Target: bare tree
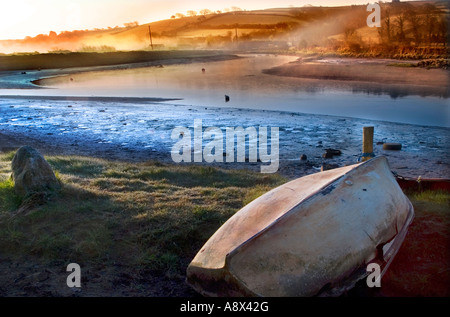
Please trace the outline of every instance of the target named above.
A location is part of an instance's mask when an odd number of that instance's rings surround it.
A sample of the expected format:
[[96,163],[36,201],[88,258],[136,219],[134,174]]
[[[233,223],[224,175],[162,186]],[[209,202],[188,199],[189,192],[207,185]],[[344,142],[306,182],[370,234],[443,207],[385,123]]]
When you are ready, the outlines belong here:
[[402,13],[400,15],[399,14],[395,20],[395,24],[398,30],[397,35],[397,40],[400,42],[404,42],[405,40],[405,15],[406,14]]
[[420,45],[421,41],[421,28],[422,20],[415,10],[411,9],[406,12],[406,18],[410,25],[413,38],[416,46]]
[[436,15],[436,8],[434,5],[430,4],[425,4],[424,7],[425,16],[424,17],[424,25],[426,34],[425,34],[429,45],[433,42],[433,37],[436,27],[438,23]]
[[197,15],[197,11],[192,10],[188,10],[187,13],[188,16],[192,17]]
[[387,44],[391,44],[392,36],[392,29],[393,27],[389,9],[387,9],[384,14],[385,18],[382,22],[382,27],[378,29],[378,33],[380,37],[381,42]]
[[135,22],[124,23],[124,25],[127,29],[128,28],[139,26],[139,23],[137,21],[133,21]]
[[449,23],[448,19],[444,16],[441,16],[438,21],[437,26],[438,37],[437,39],[439,43],[443,44],[444,48],[448,46],[448,31]]
[[200,9],[200,14],[205,16],[206,15],[214,13],[210,10],[208,9],[202,9],[201,11]]

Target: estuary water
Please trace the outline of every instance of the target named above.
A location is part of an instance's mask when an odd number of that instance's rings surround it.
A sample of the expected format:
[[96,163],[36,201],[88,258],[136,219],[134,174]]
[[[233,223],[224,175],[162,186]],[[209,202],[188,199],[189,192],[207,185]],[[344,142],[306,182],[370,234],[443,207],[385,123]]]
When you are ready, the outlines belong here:
[[[269,55],[243,55],[240,59],[212,62],[180,64],[173,65],[88,72],[55,77],[43,80],[39,84],[51,89],[29,90],[0,90],[0,94],[19,94],[77,96],[148,97],[177,98],[176,104],[212,107],[227,107],[263,110],[285,111],[300,113],[332,115],[431,126],[450,127],[450,100],[446,98],[432,96],[404,95],[400,92],[368,84],[360,85],[350,82],[291,78],[264,74],[262,70],[295,61],[298,57]],[[226,101],[225,95],[229,96]]]
[[[124,159],[169,159],[175,140],[171,138],[171,131],[178,126],[194,129],[194,120],[202,119],[203,128],[217,127],[224,131],[228,127],[279,127],[280,168],[295,176],[317,172],[324,162],[339,165],[356,163],[361,153],[362,130],[363,126],[375,126],[374,142],[399,142],[404,146],[400,152],[384,151],[381,145],[375,145],[375,154],[388,156],[392,169],[403,175],[441,177],[449,174],[449,99],[439,97],[411,95],[401,96],[365,85],[356,87],[353,83],[293,78],[264,74],[263,70],[294,61],[296,57],[268,55],[248,55],[241,58],[214,62],[177,64],[148,67],[71,73],[63,76],[50,77],[40,81],[43,89],[0,89],[0,133],[25,136],[62,147],[66,153]],[[330,160],[321,156],[326,148],[338,148],[343,154]],[[309,158],[303,165],[299,165],[300,155],[305,155]],[[39,74],[29,71],[26,78],[38,78]],[[259,171],[260,162],[253,165]],[[246,140],[247,145],[255,140]]]

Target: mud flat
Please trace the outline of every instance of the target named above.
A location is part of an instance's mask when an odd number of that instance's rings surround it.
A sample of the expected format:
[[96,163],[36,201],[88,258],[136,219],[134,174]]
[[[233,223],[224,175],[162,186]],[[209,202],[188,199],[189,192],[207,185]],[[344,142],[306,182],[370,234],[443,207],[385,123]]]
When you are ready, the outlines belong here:
[[[443,127],[432,127],[353,118],[274,111],[227,108],[208,108],[197,106],[178,105],[173,101],[132,98],[108,98],[32,97],[12,97],[2,96],[0,100],[0,151],[7,152],[26,144],[36,147],[45,154],[90,156],[127,161],[159,160],[173,163],[170,153],[176,141],[171,138],[171,131],[178,126],[193,129],[194,119],[202,118],[203,128],[218,127],[223,130],[227,127],[278,127],[280,132],[279,140],[280,164],[278,172],[290,178],[294,178],[320,171],[323,165],[328,168],[356,163],[362,154],[362,130],[364,126],[374,126],[374,154],[386,156],[393,170],[402,176],[415,177],[448,177],[450,169],[448,158],[450,154],[448,137],[450,129]],[[229,163],[198,163],[227,168],[241,168],[259,171],[263,163],[235,162]],[[382,142],[402,143],[401,151],[383,150]],[[322,157],[328,148],[340,150],[341,154],[328,158]],[[305,160],[299,159],[303,155],[307,156]]]

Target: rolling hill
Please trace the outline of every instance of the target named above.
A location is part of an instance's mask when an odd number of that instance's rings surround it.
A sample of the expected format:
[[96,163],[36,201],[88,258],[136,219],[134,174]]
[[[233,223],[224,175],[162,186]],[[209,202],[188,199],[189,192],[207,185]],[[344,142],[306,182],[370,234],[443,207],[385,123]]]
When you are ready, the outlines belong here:
[[[89,52],[109,52],[117,50],[184,49],[251,49],[260,50],[262,47],[281,50],[305,50],[317,48],[359,50],[366,46],[383,44],[384,30],[389,29],[387,37],[390,46],[395,43],[404,46],[436,46],[442,42],[444,47],[448,34],[448,27],[444,22],[449,13],[448,4],[444,1],[412,1],[406,2],[382,4],[383,28],[368,28],[366,21],[368,14],[365,5],[358,5],[335,7],[322,7],[276,8],[252,11],[239,11],[175,18],[139,25],[91,30],[80,30],[61,32],[60,34],[50,31],[48,35],[40,35],[19,40],[0,41],[0,52],[8,53],[17,52],[64,52],[68,51]],[[415,21],[419,21],[420,25],[414,25]],[[385,25],[388,19],[389,26]]]

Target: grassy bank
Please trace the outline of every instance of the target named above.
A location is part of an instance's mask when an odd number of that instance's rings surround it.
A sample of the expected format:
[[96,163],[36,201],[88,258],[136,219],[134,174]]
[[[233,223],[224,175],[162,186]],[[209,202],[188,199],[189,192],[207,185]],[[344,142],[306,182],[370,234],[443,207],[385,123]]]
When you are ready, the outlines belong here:
[[[267,175],[241,170],[222,170],[210,167],[167,165],[156,162],[136,164],[73,156],[47,156],[58,178],[64,185],[62,191],[42,204],[23,210],[24,200],[14,194],[13,182],[9,180],[11,162],[14,153],[0,154],[0,270],[7,273],[0,276],[0,296],[70,296],[74,293],[65,284],[67,264],[74,262],[80,264],[82,271],[82,286],[79,296],[195,296],[184,280],[186,267],[205,241],[234,213],[258,196],[288,180],[276,175]],[[403,245],[382,282],[381,296],[449,296],[450,266],[450,232],[449,194],[444,192],[407,193],[414,206],[416,216]]]
[[[122,283],[120,295],[134,293],[140,289],[156,287],[145,285],[151,280],[162,278],[176,281],[183,289],[185,268],[199,249],[221,224],[243,206],[261,194],[284,182],[284,178],[245,171],[226,171],[208,167],[194,166],[168,166],[155,162],[139,164],[124,163],[81,157],[46,157],[64,185],[62,191],[43,204],[16,216],[15,212],[23,202],[14,193],[13,184],[9,179],[12,153],[0,156],[0,258],[0,265],[19,263],[33,263],[44,270],[49,268],[59,276],[67,275],[61,271],[69,263],[76,262],[87,272],[111,271],[110,275],[102,279],[104,288],[95,293],[93,284],[83,289],[90,295],[107,296],[117,294],[116,280],[127,273],[131,278]],[[86,276],[86,283],[96,279],[93,274]],[[154,296],[168,296],[169,294],[155,291]],[[6,294],[22,294],[11,292],[4,288]],[[2,267],[2,272],[15,270]],[[62,281],[61,289],[68,289]],[[55,293],[55,285],[48,287]],[[7,285],[7,280],[0,284]],[[39,287],[42,292],[46,287]]]

